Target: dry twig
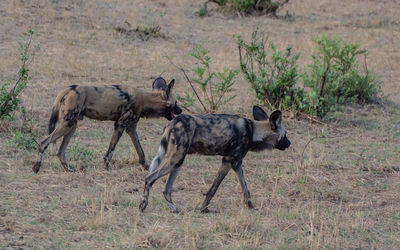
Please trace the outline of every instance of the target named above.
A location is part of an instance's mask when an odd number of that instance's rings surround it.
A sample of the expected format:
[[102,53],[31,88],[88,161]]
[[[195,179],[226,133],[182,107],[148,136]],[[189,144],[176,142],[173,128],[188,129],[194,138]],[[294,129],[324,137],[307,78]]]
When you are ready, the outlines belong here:
[[165,56],[169,61],[171,64],[172,65],[183,72],[184,75],[190,85],[196,96],[203,108],[206,113],[209,113],[207,109],[201,100],[201,99],[198,94],[191,81],[190,82],[190,78],[187,76],[186,71],[182,68],[173,63],[173,62],[170,57],[166,56]]

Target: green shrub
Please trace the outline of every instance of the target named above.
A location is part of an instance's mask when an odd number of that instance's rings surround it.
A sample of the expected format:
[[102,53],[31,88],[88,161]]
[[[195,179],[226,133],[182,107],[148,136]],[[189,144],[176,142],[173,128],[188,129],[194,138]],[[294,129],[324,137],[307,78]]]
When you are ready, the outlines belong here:
[[[329,112],[334,111],[344,104],[352,102],[365,103],[377,102],[381,90],[379,78],[368,71],[366,60],[367,50],[360,49],[360,45],[346,42],[338,38],[321,37],[313,40],[316,52],[312,57],[312,62],[302,76],[303,84],[302,88],[295,86],[299,76],[297,68],[297,62],[299,54],[292,54],[291,47],[279,52],[271,41],[267,47],[267,39],[258,37],[257,30],[252,33],[250,42],[244,42],[239,35],[237,40],[241,71],[256,93],[257,99],[270,108],[292,109],[322,118]],[[364,71],[360,70],[358,58],[361,54],[365,56]]]
[[290,46],[283,51],[277,50],[273,42],[269,42],[269,52],[266,45],[267,39],[258,37],[257,30],[251,34],[251,40],[248,44],[242,40],[241,36],[238,36],[237,41],[239,53],[241,71],[256,93],[257,98],[265,105],[271,108],[287,109],[292,108],[298,110],[303,108],[302,103],[304,92],[301,88],[297,87],[296,83],[298,79],[297,62],[300,53],[293,54]]
[[[254,9],[256,2],[255,0],[231,0],[231,3],[232,7],[234,10],[246,13],[250,13],[250,11]],[[269,0],[268,2],[270,2]]]
[[8,144],[13,147],[21,149],[32,150],[36,149],[37,145],[35,141],[31,135],[29,134],[18,131],[14,131],[12,139],[8,140],[7,143]]
[[[28,66],[32,60],[34,55],[34,51],[30,51],[31,45],[32,36],[34,32],[31,29],[28,33],[24,33],[21,37],[20,48],[19,46],[21,66],[18,72],[18,78],[13,84],[12,80],[1,83],[0,92],[0,120],[14,120],[14,112],[18,110],[25,111],[24,107],[20,106],[21,99],[19,97],[22,92],[26,86],[30,78]],[[36,49],[40,48],[37,45]]]
[[350,75],[352,76],[347,81],[348,95],[356,99],[354,100],[359,103],[376,103],[381,93],[381,83],[379,79],[376,75],[372,74],[372,75],[367,72],[363,75],[357,71],[351,71]]
[[211,71],[210,66],[211,59],[208,55],[209,51],[200,44],[196,44],[190,54],[190,55],[197,60],[197,66],[192,69],[196,76],[191,80],[198,85],[201,91],[202,97],[199,96],[197,92],[191,95],[187,93],[185,97],[180,96],[178,100],[182,102],[184,107],[192,106],[195,96],[201,104],[206,113],[215,113],[223,105],[227,103],[236,97],[236,95],[232,95],[226,96],[230,93],[234,91],[233,85],[237,82],[233,81],[235,77],[240,71],[226,68],[221,72],[217,72]]
[[317,39],[313,39],[317,53],[311,57],[313,61],[308,67],[310,70],[303,75],[303,85],[311,89],[305,97],[306,107],[305,111],[309,114],[324,117],[328,112],[333,111],[345,103],[357,101],[360,102],[370,102],[377,98],[380,88],[380,83],[375,76],[369,75],[368,70],[364,75],[360,71],[357,56],[362,55],[366,55],[367,51],[360,49],[360,45],[348,43],[338,38],[331,38],[324,36]]

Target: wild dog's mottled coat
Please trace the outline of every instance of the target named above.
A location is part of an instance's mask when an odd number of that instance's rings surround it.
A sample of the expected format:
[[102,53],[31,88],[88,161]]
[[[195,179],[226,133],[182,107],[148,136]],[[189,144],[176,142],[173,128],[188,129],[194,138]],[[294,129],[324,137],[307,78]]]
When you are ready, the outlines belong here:
[[174,116],[174,114],[179,114],[183,111],[177,106],[175,99],[171,93],[174,83],[173,79],[168,86],[163,78],[159,77],[153,83],[153,91],[149,92],[120,85],[104,86],[81,86],[73,85],[61,91],[58,95],[54,103],[48,129],[49,135],[41,143],[39,149],[39,161],[33,166],[33,171],[37,173],[39,171],[44,152],[50,143],[54,142],[59,138],[64,136],[62,143],[57,154],[65,170],[71,171],[65,159],[65,150],[71,138],[77,127],[77,121],[86,117],[97,120],[108,120],[115,121],[113,135],[107,152],[104,158],[105,166],[108,170],[109,163],[111,159],[116,145],[125,130],[129,135],[139,156],[139,161],[147,170],[147,166],[144,153],[141,147],[136,130],[137,123],[141,117],[165,117],[170,121]]
[[173,183],[177,175],[179,169],[184,160],[186,154],[198,153],[205,155],[219,155],[224,156],[222,160],[222,165],[215,180],[206,197],[201,209],[204,213],[208,211],[207,207],[221,182],[231,168],[235,171],[239,178],[248,207],[253,207],[250,199],[250,195],[245,182],[242,170],[242,160],[249,150],[254,151],[277,148],[284,151],[291,144],[286,135],[286,131],[281,122],[281,111],[274,111],[269,118],[261,108],[254,106],[253,113],[255,120],[246,119],[235,115],[221,114],[191,115],[181,115],[173,119],[166,127],[161,140],[161,144],[157,155],[153,160],[150,167],[149,174],[146,178],[144,198],[139,208],[143,211],[146,208],[150,189],[154,182],[159,178],[170,173],[165,189],[164,195],[169,204],[174,211],[176,210],[171,198],[171,192]]

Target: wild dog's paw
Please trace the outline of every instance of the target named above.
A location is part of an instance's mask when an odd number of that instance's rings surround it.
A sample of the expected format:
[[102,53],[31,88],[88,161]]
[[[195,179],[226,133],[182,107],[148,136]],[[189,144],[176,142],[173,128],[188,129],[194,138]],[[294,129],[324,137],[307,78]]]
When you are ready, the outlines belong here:
[[141,212],[143,212],[147,206],[148,205],[148,201],[146,200],[144,200],[140,203],[139,208]]
[[76,171],[68,166],[63,166],[65,171],[68,172],[74,172]]
[[143,161],[145,162],[140,162],[140,163],[142,166],[144,170],[149,170],[150,165],[149,164],[147,161]]
[[110,161],[106,158],[108,157],[104,157],[103,159],[104,161],[104,165],[106,170],[109,171],[110,170],[109,165]]
[[175,205],[171,202],[168,203],[170,207],[172,213],[180,213],[180,210],[177,209]]
[[40,162],[36,162],[34,166],[33,165],[32,169],[34,173],[38,173],[40,169],[41,165],[41,163]]
[[203,214],[207,213],[210,213],[210,209],[209,211],[208,207],[203,208],[201,209],[201,213],[205,213]]
[[247,200],[247,205],[249,209],[258,210],[257,207],[256,209],[250,200],[248,202]]

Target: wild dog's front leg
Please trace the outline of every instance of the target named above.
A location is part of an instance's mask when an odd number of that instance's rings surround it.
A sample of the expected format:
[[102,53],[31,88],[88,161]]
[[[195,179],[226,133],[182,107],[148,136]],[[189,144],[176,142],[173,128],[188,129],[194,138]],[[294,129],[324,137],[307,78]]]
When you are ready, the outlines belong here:
[[112,138],[108,149],[103,159],[104,159],[105,168],[108,170],[109,170],[109,164],[113,155],[115,148],[118,142],[124,131],[125,127],[118,121],[116,121],[114,126],[114,130]]
[[139,157],[139,162],[143,167],[146,171],[147,170],[149,169],[149,165],[146,161],[144,152],[141,146],[136,129],[137,122],[135,122],[128,126],[127,125],[126,131],[130,137],[134,145],[136,150]]
[[250,193],[247,187],[244,177],[242,167],[242,160],[238,161],[237,161],[232,164],[232,168],[235,172],[238,177],[239,181],[241,185],[242,190],[244,194],[245,203],[246,203],[249,208],[254,209],[254,207],[251,201]]
[[208,206],[211,200],[215,194],[218,188],[222,181],[225,177],[231,168],[231,163],[224,157],[222,161],[222,165],[219,170],[217,176],[208,192],[207,191],[206,197],[201,207],[201,212],[204,213],[209,213]]

